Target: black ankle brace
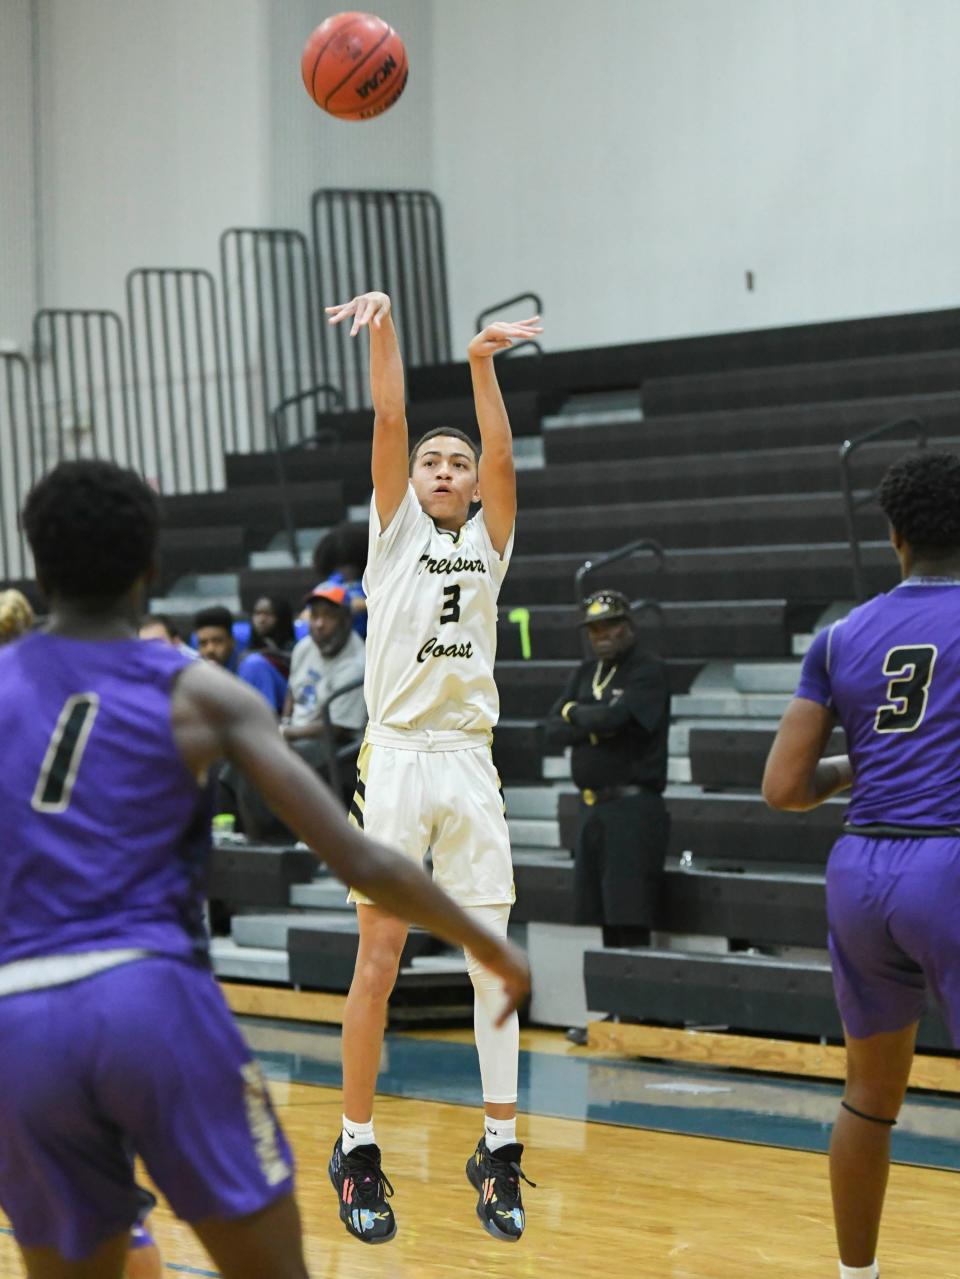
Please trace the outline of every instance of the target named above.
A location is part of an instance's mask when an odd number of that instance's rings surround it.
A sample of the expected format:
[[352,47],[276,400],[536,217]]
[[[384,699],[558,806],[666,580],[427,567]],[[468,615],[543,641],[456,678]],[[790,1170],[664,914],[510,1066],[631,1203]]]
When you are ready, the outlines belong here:
[[897,1119],[892,1119],[880,1118],[869,1115],[857,1109],[844,1100],[841,1100],[840,1105],[846,1110],[852,1114],[866,1121],[884,1126],[892,1127],[897,1125]]

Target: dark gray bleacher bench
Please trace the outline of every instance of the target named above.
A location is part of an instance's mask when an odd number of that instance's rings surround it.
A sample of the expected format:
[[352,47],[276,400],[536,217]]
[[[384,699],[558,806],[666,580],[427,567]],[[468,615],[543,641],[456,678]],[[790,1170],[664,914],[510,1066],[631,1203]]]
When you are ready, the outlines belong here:
[[[920,415],[933,435],[955,435],[960,429],[960,394],[953,392],[930,394],[915,392],[901,395],[816,403],[801,403],[764,408],[678,413],[603,427],[603,459],[676,457],[678,466],[681,458],[759,449],[795,448],[820,445],[838,447],[843,439],[885,422]],[[598,459],[598,434],[595,426],[574,426],[547,433],[544,442],[547,467],[560,463],[592,463]],[[912,437],[906,428],[901,438],[906,441]]]
[[229,909],[249,907],[279,907],[289,905],[290,887],[295,884],[311,882],[319,867],[318,859],[312,851],[283,846],[259,844],[224,844],[213,847],[209,866],[207,896],[224,903]]
[[[762,956],[733,955],[719,956],[649,950],[589,950],[584,955],[584,971],[588,1008],[640,1021],[685,1022],[774,1036],[842,1039],[842,1030],[833,995],[831,975],[827,962],[797,962]],[[938,1013],[929,1013],[921,1022],[918,1047],[943,1051],[951,1047],[947,1032]]]

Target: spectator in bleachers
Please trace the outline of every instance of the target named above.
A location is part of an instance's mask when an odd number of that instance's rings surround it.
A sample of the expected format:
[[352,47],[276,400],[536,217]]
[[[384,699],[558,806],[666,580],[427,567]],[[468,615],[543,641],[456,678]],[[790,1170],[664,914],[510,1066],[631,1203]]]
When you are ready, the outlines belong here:
[[185,656],[196,659],[199,655],[190,645],[184,642],[177,627],[172,618],[165,614],[150,614],[142,616],[138,630],[139,638],[143,640],[152,639],[167,643]]
[[[352,628],[353,617],[348,587],[327,580],[316,587],[303,601],[309,610],[310,633],[298,642],[293,652],[289,685],[280,729],[288,742],[313,768],[322,768],[326,762],[324,706],[334,691],[363,678],[365,665],[365,645]],[[338,738],[345,739],[358,734],[367,721],[362,685],[335,700],[330,707],[331,724]]]
[[0,644],[6,644],[20,637],[32,628],[34,621],[33,609],[25,596],[15,588],[0,592]]
[[285,679],[289,678],[290,661],[297,639],[294,628],[293,611],[288,601],[278,596],[261,596],[255,601],[251,614],[251,632],[248,653],[259,652],[278,669]]
[[[296,753],[321,774],[330,774],[324,705],[334,691],[364,678],[365,645],[351,628],[352,617],[347,587],[324,581],[307,596],[304,603],[309,609],[310,631],[294,648],[289,682],[280,726],[282,735]],[[249,839],[270,842],[292,842],[295,837],[269,809],[255,788],[235,769],[228,767],[220,776],[220,810],[235,812],[240,828]],[[359,748],[360,734],[367,720],[362,685],[331,703],[331,726],[338,745],[354,739]],[[349,793],[343,797],[347,803],[354,787],[354,769],[346,758],[341,763],[341,781],[349,782]]]
[[264,595],[257,599],[251,612],[251,635],[249,651],[260,651],[271,646],[290,654],[296,642],[292,609],[288,601],[281,597]]
[[669,832],[669,816],[662,797],[666,782],[670,697],[664,661],[640,648],[628,598],[616,590],[599,590],[585,600],[583,621],[595,656],[580,664],[551,710],[546,725],[547,742],[555,746],[572,747],[572,777],[582,794],[575,852],[575,922],[602,927],[605,946],[647,945],[657,910]]
[[314,568],[320,580],[348,587],[350,591],[350,605],[353,618],[353,627],[362,639],[366,638],[367,621],[366,598],[361,584],[367,561],[369,530],[367,524],[343,522],[331,530],[318,541],[313,553]]
[[287,688],[287,680],[262,653],[255,652],[243,654],[238,652],[233,632],[233,616],[225,606],[211,606],[196,613],[194,627],[200,657],[230,671],[259,691],[278,715],[282,710]]

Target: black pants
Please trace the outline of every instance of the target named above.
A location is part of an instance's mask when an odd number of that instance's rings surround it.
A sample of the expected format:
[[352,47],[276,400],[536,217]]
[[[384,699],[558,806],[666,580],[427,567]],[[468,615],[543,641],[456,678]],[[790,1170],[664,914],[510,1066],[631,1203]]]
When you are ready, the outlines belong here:
[[656,925],[670,825],[669,813],[660,794],[644,791],[590,807],[581,801],[575,855],[575,923],[605,927],[605,944],[626,945],[645,940],[636,930],[648,930]]

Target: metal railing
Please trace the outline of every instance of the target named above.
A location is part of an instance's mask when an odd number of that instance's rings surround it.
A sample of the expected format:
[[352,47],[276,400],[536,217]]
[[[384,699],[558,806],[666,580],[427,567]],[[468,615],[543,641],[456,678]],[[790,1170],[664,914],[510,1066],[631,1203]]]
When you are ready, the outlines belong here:
[[355,738],[345,741],[338,739],[337,730],[331,721],[330,708],[335,701],[346,694],[364,686],[364,680],[362,677],[334,689],[322,707],[323,727],[323,739],[327,761],[328,781],[331,788],[338,797],[342,795],[341,763],[356,753],[363,739],[363,729],[359,730]]
[[154,478],[160,493],[195,492],[222,488],[224,455],[228,428],[225,403],[220,327],[216,283],[211,273],[198,268],[140,268],[131,271],[125,280],[134,405],[142,472]]
[[926,427],[919,418],[912,416],[886,423],[856,437],[844,441],[839,450],[842,492],[845,522],[850,550],[855,600],[860,603],[866,600],[868,595],[859,539],[856,527],[856,514],[858,510],[874,501],[877,493],[875,489],[859,497],[855,495],[851,473],[851,458],[864,445],[896,431],[903,432],[907,430],[920,448],[926,447],[928,439]]
[[[527,291],[503,300],[488,307],[477,315],[475,322],[475,332],[482,330],[490,319],[498,313],[527,300],[531,302],[535,314],[542,316],[543,310],[543,302],[539,294],[533,291]],[[544,352],[541,345],[536,339],[527,339],[512,346],[499,354],[498,358],[503,359],[514,355],[520,350],[533,348],[538,358],[542,358]]]
[[316,306],[313,290],[313,266],[309,244],[302,232],[293,229],[232,227],[223,232],[219,242],[230,421],[232,425],[228,446],[232,451],[247,452],[266,447],[271,407],[321,381],[318,355]]
[[375,288],[391,294],[402,355],[407,367],[444,363],[450,359],[450,322],[442,209],[435,195],[425,190],[320,189],[313,194],[311,204],[312,239],[320,313],[320,359],[326,379],[342,388],[346,408],[362,408],[370,405],[367,371],[368,344],[351,340],[344,325],[328,326],[322,308]]
[[290,444],[282,429],[283,414],[295,406],[298,410],[298,426],[300,422],[299,408],[303,402],[321,395],[332,396],[338,408],[343,405],[343,396],[336,387],[323,383],[288,397],[277,405],[270,414],[270,429],[276,469],[278,490],[283,521],[293,565],[299,564],[299,552],[296,522],[289,497],[286,458],[290,453],[324,442],[331,443],[336,449],[341,442],[339,433],[332,427],[314,428],[310,434],[302,434]]
[[75,309],[42,309],[34,316],[33,335],[38,419],[40,472],[60,460],[102,456],[134,467],[142,461],[142,440],[138,451],[131,435],[125,336],[122,318],[111,310]]

